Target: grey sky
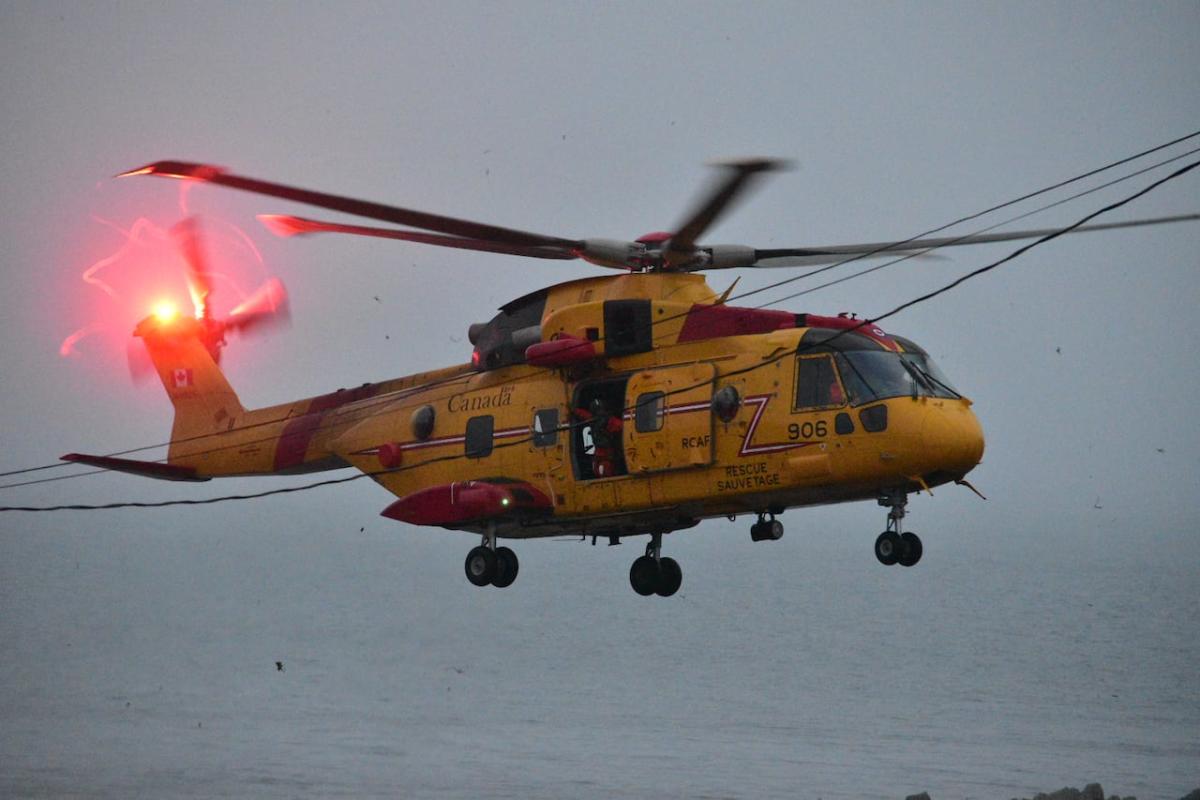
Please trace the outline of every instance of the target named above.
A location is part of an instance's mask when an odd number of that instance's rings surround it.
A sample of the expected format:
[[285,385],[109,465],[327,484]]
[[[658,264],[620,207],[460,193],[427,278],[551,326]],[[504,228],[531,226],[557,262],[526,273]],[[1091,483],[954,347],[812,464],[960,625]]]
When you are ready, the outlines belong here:
[[[246,174],[552,234],[628,237],[674,225],[706,177],[707,161],[752,153],[794,158],[798,169],[776,177],[719,225],[708,240],[783,247],[905,237],[1200,127],[1196,3],[916,4],[269,4],[5,3],[0,11],[0,153],[4,382],[3,469],[48,463],[65,451],[106,452],[165,440],[171,411],[157,386],[131,387],[121,353],[96,339],[81,342],[79,359],[60,359],[57,345],[108,300],[78,274],[120,243],[93,215],[128,225],[141,213],[166,226],[174,221],[176,188],[165,182],[107,177],[152,160],[172,157],[221,163]],[[886,325],[926,346],[976,406],[989,441],[984,463],[972,476],[990,503],[951,487],[918,506],[922,528],[1040,533],[1049,524],[1171,535],[1195,527],[1200,433],[1192,408],[1200,385],[1189,328],[1198,299],[1198,225],[1061,239]],[[252,213],[298,209],[204,187],[191,194],[194,207],[246,226],[292,292],[294,327],[282,336],[229,347],[226,370],[247,405],[262,405],[466,359],[465,328],[514,296],[594,269],[348,238],[278,241],[254,226]],[[948,260],[901,266],[787,304],[793,311],[877,313],[1008,251],[998,246],[956,252]],[[226,480],[195,488],[101,475],[4,493],[5,502],[39,503],[203,496],[277,484]],[[336,518],[372,520],[389,499],[377,487],[359,485],[293,497],[277,524],[303,525],[315,508]],[[1197,210],[1197,178],[1189,175],[1111,219]],[[790,514],[797,522],[861,532],[878,528],[877,510],[863,506]],[[61,525],[124,526],[140,518],[135,514],[2,518],[4,530]],[[170,516],[177,525],[244,525],[255,504],[233,504]],[[1026,222],[1038,226],[1070,221],[1146,183],[1142,179]],[[743,274],[742,289],[783,276],[775,271]],[[709,279],[721,291],[735,275],[724,272]]]
[[[640,541],[613,548],[520,542],[521,578],[504,592],[471,588],[460,567],[474,537],[380,519],[392,497],[369,481],[243,503],[161,510],[0,515],[0,794],[21,796],[604,797],[687,796],[1014,797],[1100,779],[1111,793],[1176,798],[1196,785],[1198,621],[1189,604],[1199,577],[1200,435],[1194,318],[1200,299],[1200,224],[1064,237],[884,325],[923,344],[975,406],[988,440],[984,463],[970,475],[988,501],[952,485],[911,501],[907,523],[925,541],[917,569],[881,568],[870,552],[885,513],[872,502],[787,512],[783,541],[751,545],[747,519],[708,521],[665,542],[686,573],[682,591],[668,601],[634,596],[625,578]],[[247,175],[549,234],[627,238],[674,226],[708,177],[707,161],[755,154],[796,160],[719,224],[706,241],[778,247],[901,239],[1200,128],[1200,3],[61,3],[0,1],[0,472],[49,463],[68,451],[103,453],[165,441],[172,410],[160,387],[129,384],[122,342],[145,309],[115,302],[79,275],[122,243],[105,221],[127,228],[142,214],[164,228],[179,219],[178,185],[110,175],[162,158],[210,161]],[[293,328],[266,340],[230,342],[223,365],[246,406],[263,406],[468,359],[467,327],[513,297],[599,268],[346,238],[278,241],[256,226],[254,213],[312,211],[201,186],[187,200],[220,233],[225,221],[247,229],[266,261],[228,264],[245,283],[278,274],[291,290]],[[877,314],[1010,252],[1001,244],[894,267],[785,304],[793,312]],[[0,491],[0,506],[197,498],[305,483],[304,477],[172,484],[110,474]],[[1200,176],[1193,172],[1104,220],[1200,211]],[[1151,175],[1022,222],[1022,228],[1067,223],[1146,184]],[[181,294],[183,274],[170,258],[141,278]],[[60,358],[63,337],[100,319],[111,326]],[[739,291],[766,285],[788,272],[742,270]],[[738,273],[709,277],[720,292]]]

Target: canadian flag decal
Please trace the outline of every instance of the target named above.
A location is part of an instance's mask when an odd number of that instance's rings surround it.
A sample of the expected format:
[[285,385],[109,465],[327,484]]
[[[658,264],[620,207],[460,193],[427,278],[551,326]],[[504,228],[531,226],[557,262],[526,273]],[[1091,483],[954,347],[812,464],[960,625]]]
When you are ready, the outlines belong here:
[[172,371],[172,382],[174,388],[182,388],[194,386],[193,375],[192,369],[177,368]]

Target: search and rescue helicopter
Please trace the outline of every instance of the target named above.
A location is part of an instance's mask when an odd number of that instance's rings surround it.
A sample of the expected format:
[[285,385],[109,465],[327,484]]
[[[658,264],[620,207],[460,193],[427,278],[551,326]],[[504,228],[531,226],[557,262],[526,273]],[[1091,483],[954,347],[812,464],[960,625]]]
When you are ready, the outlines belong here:
[[[649,543],[630,568],[630,584],[640,595],[672,596],[683,582],[678,562],[662,554],[663,536],[711,518],[750,514],[752,541],[778,540],[784,533],[778,516],[788,508],[873,499],[888,510],[885,529],[875,540],[874,554],[882,564],[913,566],[922,558],[921,538],[903,528],[908,494],[952,482],[963,484],[984,453],[983,433],[970,404],[917,343],[847,315],[829,316],[732,306],[698,272],[731,268],[830,264],[856,258],[920,254],[934,247],[1035,238],[1056,229],[827,247],[764,249],[738,245],[699,245],[698,239],[750,186],[783,163],[770,160],[731,162],[673,233],[653,233],[634,241],[558,238],[260,181],[202,164],[163,160],[126,173],[202,181],[410,228],[377,228],[278,215],[259,217],[277,234],[345,233],[545,259],[582,259],[624,274],[563,282],[510,301],[490,321],[469,326],[470,362],[259,409],[245,409],[218,366],[226,334],[275,323],[287,314],[286,292],[275,279],[221,320],[210,311],[213,283],[195,221],[185,221],[174,229],[187,265],[195,315],[156,313],[135,328],[176,411],[166,463],[69,453],[63,459],[169,481],[206,481],[213,477],[295,474],[354,467],[398,497],[381,514],[401,522],[472,532],[482,539],[466,556],[465,575],[476,586],[508,587],[518,575],[518,556],[498,540],[577,535],[610,540],[649,534]],[[1198,218],[1191,215],[1076,228],[1094,230]]]

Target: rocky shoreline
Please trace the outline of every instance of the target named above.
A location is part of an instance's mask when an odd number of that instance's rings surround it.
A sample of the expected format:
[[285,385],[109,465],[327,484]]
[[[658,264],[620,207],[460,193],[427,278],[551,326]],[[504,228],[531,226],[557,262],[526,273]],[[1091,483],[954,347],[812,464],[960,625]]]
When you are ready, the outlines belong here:
[[[1132,796],[1120,796],[1115,794],[1106,798],[1100,783],[1087,784],[1083,790],[1068,787],[1049,793],[1038,793],[1032,798],[1013,798],[1013,800],[1138,800]],[[926,791],[919,794],[906,796],[905,800],[933,800]],[[1179,800],[1200,800],[1200,788],[1197,788]]]

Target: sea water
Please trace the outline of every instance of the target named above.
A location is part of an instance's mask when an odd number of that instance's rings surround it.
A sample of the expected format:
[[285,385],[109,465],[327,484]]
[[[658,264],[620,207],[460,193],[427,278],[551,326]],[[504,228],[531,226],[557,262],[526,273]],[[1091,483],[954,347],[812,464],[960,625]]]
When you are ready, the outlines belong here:
[[[407,527],[336,507],[312,511],[313,524],[281,530],[271,523],[276,501],[260,501],[236,525],[176,527],[167,511],[81,519],[4,519],[0,545],[0,797],[414,797],[557,798],[723,797],[900,798],[923,790],[940,798],[1012,798],[1097,781],[1110,793],[1174,800],[1200,784],[1200,626],[1197,609],[1200,563],[1188,532],[928,531],[923,562],[911,569],[881,566],[870,552],[879,510],[861,504],[855,513],[789,512],[783,541],[750,544],[747,517],[665,537],[667,551],[684,566],[684,587],[671,599],[637,597],[628,586],[627,571],[646,539],[611,547],[552,541],[517,542],[521,574],[510,589],[477,589],[466,582],[461,562],[474,536]],[[814,530],[809,519],[841,528]]]

